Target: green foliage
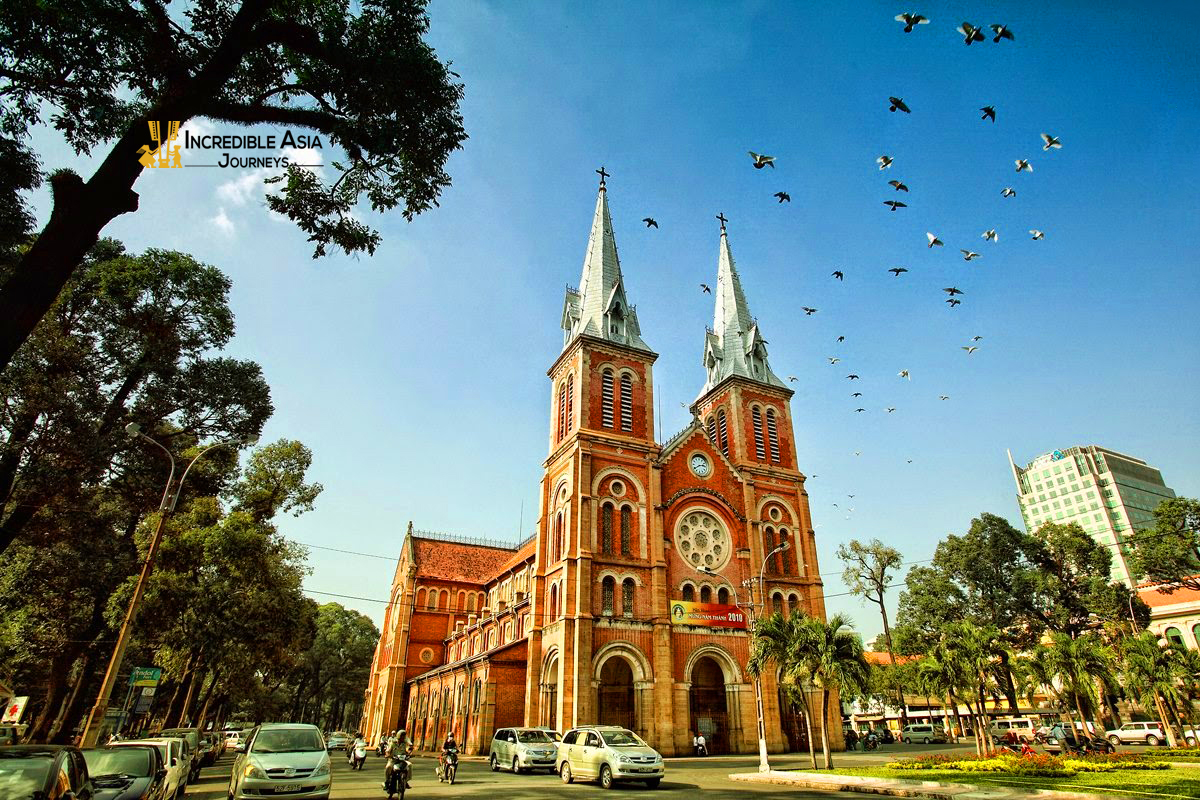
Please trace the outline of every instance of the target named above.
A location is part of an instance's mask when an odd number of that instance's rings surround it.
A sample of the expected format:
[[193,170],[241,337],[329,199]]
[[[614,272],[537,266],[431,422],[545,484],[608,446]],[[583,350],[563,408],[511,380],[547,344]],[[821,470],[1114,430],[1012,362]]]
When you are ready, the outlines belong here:
[[891,573],[898,569],[903,561],[899,551],[876,539],[865,545],[856,539],[838,546],[837,556],[845,565],[842,578],[850,593],[876,603],[883,619],[885,646],[890,654],[893,650],[885,602],[885,593],[892,583]]
[[982,756],[966,756],[954,754],[941,754],[894,761],[887,764],[888,769],[899,771],[941,771],[971,773],[1000,773],[1019,776],[1066,777],[1082,773],[1104,773],[1135,770],[1155,770],[1170,769],[1170,764],[1146,758],[1138,754],[1121,753],[1104,755],[1063,757],[1046,754],[1020,755],[1008,753],[989,753]]
[[1200,589],[1200,500],[1188,498],[1172,498],[1161,503],[1155,511],[1155,527],[1132,534],[1130,566],[1138,575],[1153,583],[1160,584],[1163,591],[1172,592],[1181,588]]

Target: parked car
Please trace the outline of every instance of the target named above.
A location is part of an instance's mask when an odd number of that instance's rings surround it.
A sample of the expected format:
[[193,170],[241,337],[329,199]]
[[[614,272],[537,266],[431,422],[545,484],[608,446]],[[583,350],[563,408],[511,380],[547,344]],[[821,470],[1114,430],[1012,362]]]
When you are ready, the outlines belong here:
[[0,725],[0,746],[6,746],[17,745],[20,741],[22,733],[16,725]]
[[241,731],[226,731],[224,738],[224,748],[227,750],[235,748],[241,739]]
[[149,745],[154,746],[159,752],[163,765],[166,770],[164,793],[165,800],[182,800],[185,794],[190,766],[190,761],[186,754],[187,741],[180,738],[159,737],[136,740],[113,742],[109,747],[129,747]]
[[334,732],[327,737],[326,742],[326,746],[327,750],[343,750],[351,740],[350,736],[343,732]]
[[82,754],[76,747],[57,745],[16,745],[0,748],[0,790],[5,798],[38,798],[42,800],[58,800],[71,796],[77,800],[94,800],[94,789]]
[[150,744],[134,746],[93,748],[82,750],[95,791],[95,800],[172,800],[172,795],[168,794],[167,771],[158,748]]
[[[1104,736],[1115,746],[1141,744],[1155,746],[1167,743],[1167,737],[1160,723],[1156,721],[1126,722],[1118,728],[1106,731]],[[1183,732],[1187,747],[1195,746],[1200,737],[1196,728],[1188,727]]]
[[189,772],[188,783],[193,783],[199,779],[203,755],[201,744],[201,730],[194,728],[173,728],[160,731],[158,736],[167,737],[175,737],[184,739],[188,743],[189,751],[189,757],[191,765]]
[[995,739],[1000,739],[1010,732],[1014,734],[1019,742],[1029,742],[1034,740],[1036,736],[1036,727],[1033,721],[1027,718],[1017,717],[994,718],[988,725],[988,734]]
[[877,726],[873,729],[881,744],[893,744],[895,741],[895,737],[891,729],[885,726]]
[[235,758],[228,793],[229,800],[258,800],[265,795],[287,794],[291,800],[328,799],[331,787],[330,757],[320,730],[315,725],[301,724],[269,723],[254,728],[241,753]]
[[616,726],[588,726],[568,730],[558,747],[555,767],[564,783],[570,783],[576,778],[595,779],[607,790],[617,781],[642,780],[651,788],[657,787],[666,773],[662,756],[630,730]]
[[1085,734],[1077,728],[1074,732],[1074,738],[1064,742],[1056,735],[1061,731],[1065,733],[1063,729],[1055,727],[1046,738],[1042,748],[1049,754],[1064,754],[1064,743],[1068,751],[1089,750],[1096,753],[1114,753],[1117,747],[1104,737]]
[[934,743],[946,743],[948,739],[942,727],[929,724],[911,724],[903,728],[901,732],[901,740],[908,745],[915,741],[925,744]]
[[488,760],[492,771],[498,771],[502,766],[510,769],[514,773],[519,773],[525,770],[544,769],[553,772],[557,769],[556,758],[557,746],[554,740],[547,731],[539,728],[522,728],[503,728],[496,731],[490,746]]

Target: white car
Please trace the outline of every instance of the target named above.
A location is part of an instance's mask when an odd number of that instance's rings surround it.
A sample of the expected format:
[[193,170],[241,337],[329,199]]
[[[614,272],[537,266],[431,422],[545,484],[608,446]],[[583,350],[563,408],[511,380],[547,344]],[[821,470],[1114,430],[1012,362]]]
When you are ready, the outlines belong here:
[[328,800],[331,788],[330,759],[324,738],[316,725],[269,723],[255,728],[245,742],[244,748],[235,760],[227,794],[230,800],[257,800],[265,796],[286,794],[292,800]]
[[[1156,721],[1127,722],[1118,728],[1105,731],[1105,737],[1115,746],[1135,744],[1144,744],[1150,746],[1155,746],[1167,743],[1167,737],[1160,723]],[[1183,731],[1187,746],[1194,747],[1199,739],[1197,729],[1188,727]]]
[[149,744],[158,747],[167,774],[164,783],[164,800],[181,800],[185,794],[190,768],[190,760],[184,756],[186,744],[182,738],[158,737],[136,740],[112,742],[112,746],[143,745]]

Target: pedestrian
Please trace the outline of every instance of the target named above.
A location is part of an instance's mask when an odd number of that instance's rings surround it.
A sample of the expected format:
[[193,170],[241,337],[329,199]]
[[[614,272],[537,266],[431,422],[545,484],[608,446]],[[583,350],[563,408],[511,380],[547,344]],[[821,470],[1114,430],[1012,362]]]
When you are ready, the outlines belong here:
[[706,740],[702,732],[696,736],[696,752],[697,756],[706,756],[707,754]]
[[855,751],[857,747],[857,735],[853,728],[846,729],[845,739],[847,750]]

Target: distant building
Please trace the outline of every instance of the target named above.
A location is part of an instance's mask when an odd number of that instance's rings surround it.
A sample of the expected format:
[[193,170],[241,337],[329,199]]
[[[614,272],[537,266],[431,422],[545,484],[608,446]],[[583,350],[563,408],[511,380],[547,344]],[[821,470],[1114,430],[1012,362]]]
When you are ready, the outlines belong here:
[[1154,526],[1153,511],[1162,501],[1176,496],[1174,491],[1165,485],[1160,471],[1139,459],[1094,445],[1087,445],[1054,451],[1037,457],[1024,468],[1016,466],[1009,452],[1009,459],[1018,491],[1018,501],[1027,530],[1033,532],[1045,522],[1077,523],[1099,543],[1109,547],[1113,553],[1112,578],[1132,587],[1135,583],[1128,565],[1128,537],[1131,532]]
[[1182,588],[1170,593],[1164,592],[1153,585],[1138,586],[1139,597],[1151,608],[1151,622],[1149,628],[1167,640],[1190,649],[1200,648],[1200,592],[1189,588]]

